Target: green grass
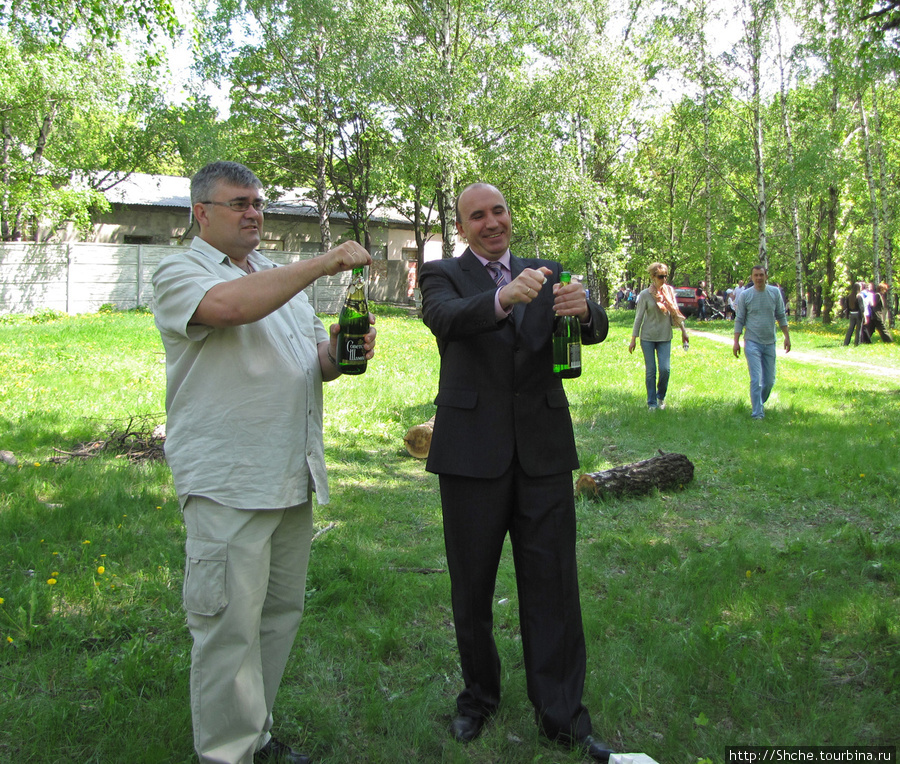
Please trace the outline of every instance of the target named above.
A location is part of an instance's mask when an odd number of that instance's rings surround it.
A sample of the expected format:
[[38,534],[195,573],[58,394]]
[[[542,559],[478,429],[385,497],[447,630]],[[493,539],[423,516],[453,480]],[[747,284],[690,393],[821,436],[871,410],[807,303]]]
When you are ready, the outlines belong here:
[[[725,761],[727,745],[870,745],[900,743],[900,514],[897,429],[900,424],[900,380],[854,371],[829,361],[852,360],[900,369],[899,345],[840,348],[844,324],[791,326],[794,349],[826,359],[801,361],[779,356],[775,399],[762,422],[750,421],[746,362],[732,358],[730,345],[695,337],[689,353],[675,352],[667,411],[646,412],[641,354],[626,352],[633,313],[618,311],[607,343],[585,349],[585,373],[566,383],[584,472],[649,458],[659,449],[686,454],[695,464],[695,481],[684,490],[611,502],[578,501],[580,574],[589,670],[585,696],[597,735],[625,751],[644,751],[663,764]],[[188,763],[193,758],[187,693],[190,643],[180,603],[184,534],[167,467],[158,463],[133,464],[110,453],[58,464],[49,460],[135,416],[162,420],[165,365],[150,315],[101,313],[76,317],[7,318],[0,323],[0,448],[14,452],[19,464],[0,468],[0,762]],[[404,451],[405,430],[431,417],[438,372],[438,354],[428,330],[401,311],[384,309],[378,312],[379,352],[364,376],[337,380],[326,388],[326,447],[333,501],[318,509],[305,617],[277,704],[278,734],[324,763],[576,762],[579,757],[538,739],[525,691],[511,555],[507,549],[496,590],[496,633],[505,673],[503,702],[496,722],[468,748],[451,742],[447,733],[460,683],[446,572],[442,537],[437,480]],[[712,322],[694,327],[731,337],[731,324]]]

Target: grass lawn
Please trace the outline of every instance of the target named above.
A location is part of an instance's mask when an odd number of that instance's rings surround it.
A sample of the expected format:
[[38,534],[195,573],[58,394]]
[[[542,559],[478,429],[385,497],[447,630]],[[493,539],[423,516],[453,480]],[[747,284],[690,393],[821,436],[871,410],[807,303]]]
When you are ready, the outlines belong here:
[[[667,411],[646,411],[641,352],[627,353],[633,312],[614,311],[609,340],[585,351],[583,376],[566,382],[584,473],[644,459],[662,450],[686,454],[695,465],[695,480],[683,490],[605,503],[578,499],[578,557],[589,664],[585,700],[598,736],[623,751],[644,751],[662,764],[726,762],[732,745],[896,745],[900,740],[900,455],[900,344],[840,347],[846,323],[791,325],[795,356],[778,355],[778,381],[764,421],[750,421],[747,365],[724,344],[696,335],[687,354],[675,349]],[[189,639],[180,602],[184,533],[167,466],[103,451],[87,458],[71,457],[77,446],[163,421],[165,377],[161,343],[148,313],[100,313],[75,317],[5,317],[0,323],[0,449],[12,452],[18,464],[0,464],[0,762],[131,764],[193,761],[188,702]],[[278,735],[324,764],[577,762],[580,757],[539,740],[526,695],[511,556],[506,549],[495,598],[496,635],[505,673],[503,702],[495,722],[468,748],[452,742],[447,732],[460,682],[443,546],[437,479],[406,452],[402,439],[408,428],[432,416],[439,358],[430,332],[404,312],[385,308],[378,313],[379,349],[365,376],[339,378],[326,387],[326,452],[333,500],[317,510],[306,614],[276,707]],[[895,378],[845,366],[848,360],[899,371]],[[688,324],[730,339],[731,323]]]

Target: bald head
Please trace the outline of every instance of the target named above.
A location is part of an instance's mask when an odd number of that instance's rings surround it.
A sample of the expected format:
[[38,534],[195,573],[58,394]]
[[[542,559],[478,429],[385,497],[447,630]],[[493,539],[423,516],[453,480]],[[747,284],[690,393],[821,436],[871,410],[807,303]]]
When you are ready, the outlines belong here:
[[481,182],[477,182],[468,185],[457,195],[455,206],[455,216],[456,222],[461,222],[460,211],[460,203],[463,198],[470,190],[483,189],[492,190],[502,198],[505,206],[506,202],[502,193],[493,185]]
[[494,261],[499,259],[508,251],[511,232],[511,218],[506,201],[502,194],[495,186],[484,183],[476,183],[468,186],[458,195],[456,206],[456,224],[459,235],[466,239],[469,247],[474,253],[488,260]]

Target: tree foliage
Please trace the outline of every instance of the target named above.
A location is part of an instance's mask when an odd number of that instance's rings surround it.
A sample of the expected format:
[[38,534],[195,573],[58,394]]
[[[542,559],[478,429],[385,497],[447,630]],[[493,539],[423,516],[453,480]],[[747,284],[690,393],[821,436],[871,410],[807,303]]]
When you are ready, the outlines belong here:
[[[172,28],[163,0],[119,6],[81,0],[81,5],[0,5],[6,36],[0,86],[8,182],[2,220],[8,228],[19,199],[34,191],[35,204],[21,207],[20,221],[60,203],[50,199],[72,169],[116,169],[190,173],[209,159],[227,156],[245,161],[277,189],[305,187],[319,209],[322,246],[330,245],[329,217],[337,210],[347,216],[355,237],[368,246],[368,220],[384,203],[403,211],[414,223],[420,257],[429,234],[440,229],[449,255],[454,242],[453,201],[462,185],[480,179],[502,188],[514,212],[515,251],[557,258],[585,277],[600,296],[626,280],[639,286],[648,262],[666,261],[676,283],[710,282],[718,290],[732,285],[762,259],[795,302],[808,298],[811,313],[834,316],[849,279],[892,278],[900,147],[898,143],[897,49],[887,30],[896,9],[890,2],[863,9],[855,0],[746,0],[737,6],[718,0],[658,0],[617,7],[603,0],[548,3],[537,0],[222,0],[202,6],[199,67],[210,80],[230,87],[230,116],[218,121],[210,101],[199,98],[177,107],[168,102],[149,68],[130,65],[109,46],[125,27],[124,9],[137,12],[142,36]],[[86,19],[96,21],[97,35],[84,36]]]

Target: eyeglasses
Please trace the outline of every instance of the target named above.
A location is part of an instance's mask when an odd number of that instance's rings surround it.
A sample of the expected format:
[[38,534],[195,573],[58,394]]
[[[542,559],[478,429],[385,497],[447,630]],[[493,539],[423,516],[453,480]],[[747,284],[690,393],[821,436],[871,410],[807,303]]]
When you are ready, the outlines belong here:
[[257,211],[262,212],[267,208],[268,202],[264,200],[258,199],[251,202],[246,200],[236,199],[228,202],[206,201],[200,202],[203,204],[210,204],[220,206],[228,207],[237,212],[245,212],[252,206]]
[[668,274],[656,274],[656,276],[655,277],[659,279],[666,279],[668,278]]

